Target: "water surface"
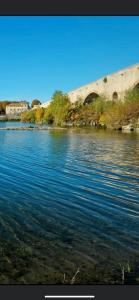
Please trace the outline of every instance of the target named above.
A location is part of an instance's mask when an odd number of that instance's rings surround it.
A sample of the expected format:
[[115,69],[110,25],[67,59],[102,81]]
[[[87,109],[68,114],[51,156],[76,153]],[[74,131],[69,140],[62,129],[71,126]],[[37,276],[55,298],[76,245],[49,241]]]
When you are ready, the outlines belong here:
[[[79,267],[79,272],[76,277],[75,283],[121,283],[121,269],[123,265],[129,264],[131,268],[131,274],[127,275],[129,283],[137,283],[139,276],[139,180],[139,135],[134,133],[111,132],[99,130],[70,130],[36,131],[0,131],[0,260],[0,283],[69,283]],[[4,126],[10,126],[3,122]]]

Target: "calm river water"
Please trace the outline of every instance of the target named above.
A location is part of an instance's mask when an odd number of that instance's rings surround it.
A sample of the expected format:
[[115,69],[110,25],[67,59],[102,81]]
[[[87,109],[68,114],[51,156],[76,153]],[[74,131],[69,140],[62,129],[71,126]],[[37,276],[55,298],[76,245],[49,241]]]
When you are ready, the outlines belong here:
[[[139,283],[139,134],[131,133],[111,132],[100,130],[69,129],[67,130],[33,131],[0,131],[0,283],[73,283],[117,283],[121,283],[121,270],[124,265],[130,272],[125,279],[130,283]],[[79,267],[79,273],[72,279]],[[8,125],[1,122],[0,127]]]

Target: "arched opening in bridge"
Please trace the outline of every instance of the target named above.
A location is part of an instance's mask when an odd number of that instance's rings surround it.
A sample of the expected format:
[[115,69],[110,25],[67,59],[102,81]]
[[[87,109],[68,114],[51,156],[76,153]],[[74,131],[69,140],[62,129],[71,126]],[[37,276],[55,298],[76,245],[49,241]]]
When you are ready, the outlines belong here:
[[139,83],[137,83],[134,88],[135,91],[139,92]]
[[93,92],[89,94],[84,101],[84,105],[89,104],[96,100],[99,96],[97,93]]
[[113,100],[117,100],[118,98],[118,93],[115,91],[112,96]]

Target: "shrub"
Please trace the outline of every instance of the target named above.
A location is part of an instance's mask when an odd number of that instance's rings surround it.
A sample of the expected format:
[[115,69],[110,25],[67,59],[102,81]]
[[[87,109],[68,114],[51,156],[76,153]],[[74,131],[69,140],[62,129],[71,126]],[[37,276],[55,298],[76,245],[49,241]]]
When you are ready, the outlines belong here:
[[30,110],[23,112],[21,115],[21,121],[25,122],[29,122],[34,123],[35,121],[35,110]]
[[44,109],[42,108],[38,108],[34,110],[35,112],[35,122],[37,123],[41,123],[43,121]]

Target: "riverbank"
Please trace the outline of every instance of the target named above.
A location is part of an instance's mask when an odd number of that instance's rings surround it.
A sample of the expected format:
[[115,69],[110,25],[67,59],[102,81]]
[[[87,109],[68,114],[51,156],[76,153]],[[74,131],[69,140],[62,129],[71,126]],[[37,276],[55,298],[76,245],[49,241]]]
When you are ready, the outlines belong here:
[[62,94],[61,92],[57,92],[53,95],[51,103],[46,108],[40,107],[37,109],[27,111],[22,113],[21,118],[22,121],[36,124],[51,125],[61,127],[96,127],[120,130],[130,131],[135,130],[139,128],[139,91],[133,90],[127,92],[124,101],[119,99],[116,101],[110,101],[106,99],[98,97],[96,100],[92,99],[91,102],[84,104],[81,98],[74,103],[71,103],[66,95]]
[[90,127],[83,126],[81,127],[77,126],[67,127],[69,126],[63,127],[59,127],[47,126],[9,126],[7,127],[0,127],[0,131],[45,131],[62,130],[66,130],[70,129],[75,130],[79,129],[82,130],[86,129],[91,130],[98,130],[115,131],[120,131],[124,133],[132,132],[139,133],[139,128],[134,128],[131,126],[123,126],[123,127],[119,129],[108,128],[98,127],[94,127],[96,126]]
[[12,130],[25,131],[38,131],[42,130],[40,131],[45,130],[43,131],[52,130],[64,130],[68,128],[53,127],[39,127],[35,126],[37,127],[25,126],[26,127],[19,126],[15,126],[17,127],[0,127],[0,130],[3,131],[3,130],[6,131],[10,130],[14,131]]
[[21,120],[21,116],[13,115],[0,115],[0,122],[14,121],[20,121]]

